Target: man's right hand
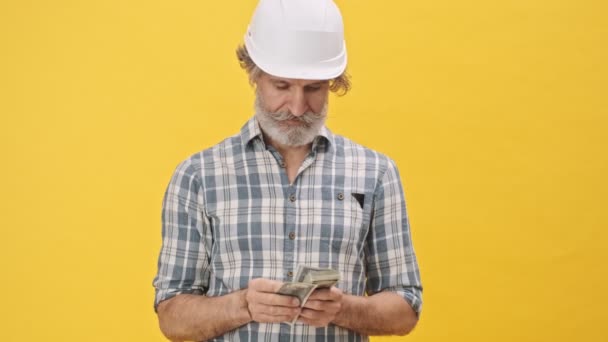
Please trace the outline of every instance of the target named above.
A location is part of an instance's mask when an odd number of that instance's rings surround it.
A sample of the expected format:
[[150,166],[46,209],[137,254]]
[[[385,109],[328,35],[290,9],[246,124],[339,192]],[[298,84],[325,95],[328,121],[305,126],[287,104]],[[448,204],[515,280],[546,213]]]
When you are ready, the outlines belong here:
[[271,323],[290,322],[300,313],[299,300],[294,297],[282,295],[276,293],[283,284],[282,282],[260,278],[250,280],[245,296],[249,312],[253,321],[264,323]]

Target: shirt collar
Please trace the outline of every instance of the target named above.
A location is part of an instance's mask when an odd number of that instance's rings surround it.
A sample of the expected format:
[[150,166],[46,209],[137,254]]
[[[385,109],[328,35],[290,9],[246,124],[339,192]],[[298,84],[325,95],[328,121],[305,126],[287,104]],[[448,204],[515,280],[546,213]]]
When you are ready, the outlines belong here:
[[[263,138],[262,131],[256,117],[252,116],[242,127],[240,133],[243,145],[247,148],[254,148],[255,144],[260,144],[265,150],[266,148]],[[334,135],[324,124],[321,128],[318,134],[313,141],[312,150],[315,151],[322,149],[327,153],[334,143]]]

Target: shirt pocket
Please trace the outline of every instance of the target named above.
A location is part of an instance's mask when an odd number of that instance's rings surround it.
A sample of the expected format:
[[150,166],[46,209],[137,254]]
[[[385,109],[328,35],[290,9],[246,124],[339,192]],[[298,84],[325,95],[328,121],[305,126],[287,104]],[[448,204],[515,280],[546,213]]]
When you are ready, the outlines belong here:
[[365,225],[366,217],[362,197],[358,195],[353,196],[353,193],[358,194],[362,192],[353,191],[349,190],[334,190],[330,193],[325,193],[323,204],[325,212],[331,223],[323,226],[324,231],[321,232],[322,242],[330,245],[332,252],[344,258],[356,255],[361,248],[365,234]]

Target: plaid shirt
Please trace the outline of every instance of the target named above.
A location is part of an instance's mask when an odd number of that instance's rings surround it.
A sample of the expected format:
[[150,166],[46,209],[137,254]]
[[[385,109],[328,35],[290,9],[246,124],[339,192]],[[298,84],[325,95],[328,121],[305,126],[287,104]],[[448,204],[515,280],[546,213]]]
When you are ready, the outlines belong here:
[[[158,262],[158,272],[153,283],[156,289],[155,308],[162,301],[181,293],[190,293],[221,296],[246,287],[251,279],[260,277],[287,282],[292,280],[293,273],[298,264],[337,269],[343,278],[337,285],[344,293],[361,296],[382,291],[391,291],[401,295],[419,314],[422,302],[422,289],[417,261],[412,245],[403,192],[398,172],[394,162],[385,156],[332,133],[325,126],[314,140],[311,151],[304,161],[293,184],[289,182],[281,155],[271,146],[265,146],[256,117],[250,119],[238,134],[185,160],[175,170],[163,199],[162,226],[163,242]],[[334,325],[322,329],[299,323],[264,324],[252,322],[229,332],[212,341],[368,341],[367,337]]]

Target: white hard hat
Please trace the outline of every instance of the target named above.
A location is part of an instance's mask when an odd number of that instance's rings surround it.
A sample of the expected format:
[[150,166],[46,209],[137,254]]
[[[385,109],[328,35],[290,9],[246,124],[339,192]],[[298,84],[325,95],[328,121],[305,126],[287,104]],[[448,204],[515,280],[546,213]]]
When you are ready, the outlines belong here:
[[338,8],[332,0],[260,0],[245,35],[245,45],[250,57],[257,66],[265,72],[273,76],[298,79],[319,80],[325,80],[335,78],[344,72],[347,62],[347,57],[342,17]]

